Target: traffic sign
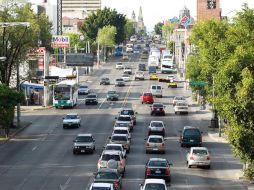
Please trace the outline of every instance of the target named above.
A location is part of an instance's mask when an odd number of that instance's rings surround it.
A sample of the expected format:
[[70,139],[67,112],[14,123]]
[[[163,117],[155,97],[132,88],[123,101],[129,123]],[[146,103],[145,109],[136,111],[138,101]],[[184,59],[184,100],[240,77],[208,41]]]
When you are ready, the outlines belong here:
[[190,80],[189,85],[194,86],[203,86],[208,84],[208,82],[202,81],[191,81]]

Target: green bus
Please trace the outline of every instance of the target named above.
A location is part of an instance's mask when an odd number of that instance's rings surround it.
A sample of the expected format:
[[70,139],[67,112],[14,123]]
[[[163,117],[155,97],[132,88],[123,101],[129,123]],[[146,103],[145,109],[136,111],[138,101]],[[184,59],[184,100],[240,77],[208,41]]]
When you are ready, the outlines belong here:
[[78,95],[78,86],[76,82],[76,80],[65,80],[60,82],[53,87],[53,106],[56,108],[63,108],[67,107],[72,108],[76,105],[77,105]]

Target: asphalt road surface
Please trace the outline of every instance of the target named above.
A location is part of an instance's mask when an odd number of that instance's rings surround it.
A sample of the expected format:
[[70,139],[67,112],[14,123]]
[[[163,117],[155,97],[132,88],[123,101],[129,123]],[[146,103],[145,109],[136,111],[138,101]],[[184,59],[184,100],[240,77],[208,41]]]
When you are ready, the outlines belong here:
[[[32,121],[32,125],[27,128],[17,136],[7,143],[0,146],[0,190],[83,190],[88,188],[93,179],[93,174],[97,169],[97,162],[103,147],[111,133],[114,121],[117,114],[121,107],[132,107],[138,112],[137,117],[137,124],[132,133],[131,150],[127,157],[127,162],[126,173],[123,179],[123,190],[134,190],[139,189],[139,184],[144,181],[144,166],[149,157],[161,157],[166,158],[174,164],[171,168],[172,182],[168,189],[181,190],[235,190],[246,189],[246,187],[240,183],[238,174],[242,167],[238,160],[233,157],[228,144],[215,142],[207,136],[208,125],[211,114],[207,111],[198,111],[199,107],[191,102],[191,92],[181,86],[175,89],[171,89],[167,88],[166,84],[163,84],[163,98],[155,98],[155,102],[163,102],[166,106],[166,116],[150,116],[150,109],[149,105],[141,104],[139,100],[140,93],[148,90],[151,84],[157,84],[159,81],[149,81],[147,71],[145,81],[133,81],[128,82],[126,87],[120,87],[99,85],[99,81],[101,77],[109,77],[112,83],[116,77],[122,76],[122,71],[115,70],[114,63],[110,63],[97,70],[95,70],[87,82],[92,91],[98,93],[99,99],[99,104],[86,106],[84,103],[84,96],[80,96],[78,106],[73,109],[56,109],[44,110],[28,113],[23,113],[22,120]],[[180,147],[178,140],[179,136],[178,130],[187,125],[200,127],[203,132],[203,145],[207,147],[211,150],[212,165],[210,170],[198,168],[187,168],[186,163],[186,149]],[[147,136],[147,128],[151,120],[163,120],[166,126],[166,136],[168,139],[166,142],[166,154],[145,154],[144,144],[144,140]],[[78,133],[92,133],[96,141],[96,150],[94,154],[82,155],[72,155],[72,144],[75,137]],[[191,112],[187,115],[174,115],[172,104],[172,98],[176,95],[184,95],[188,100]],[[75,112],[81,116],[83,126],[78,129],[71,129],[63,130],[62,125],[62,118],[66,113]],[[120,94],[120,100],[116,102],[105,101],[106,94],[109,89],[116,89]],[[132,65],[135,71],[139,61],[139,54],[131,54],[127,64]]]

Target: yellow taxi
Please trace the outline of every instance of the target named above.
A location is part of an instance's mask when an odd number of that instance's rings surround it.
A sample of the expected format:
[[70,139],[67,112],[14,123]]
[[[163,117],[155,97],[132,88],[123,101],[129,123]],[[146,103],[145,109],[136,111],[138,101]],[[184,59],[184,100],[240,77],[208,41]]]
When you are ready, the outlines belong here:
[[149,77],[150,80],[158,80],[158,78],[157,74],[151,74]]
[[168,84],[168,88],[171,88],[169,87],[173,88],[177,88],[177,82],[173,81],[170,81]]

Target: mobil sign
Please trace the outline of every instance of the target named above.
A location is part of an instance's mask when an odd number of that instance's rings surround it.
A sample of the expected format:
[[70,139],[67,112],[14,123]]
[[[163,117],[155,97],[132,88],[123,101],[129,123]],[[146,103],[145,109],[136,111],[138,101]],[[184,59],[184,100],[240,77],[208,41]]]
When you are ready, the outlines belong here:
[[52,37],[52,45],[51,43],[52,48],[69,48],[70,46],[70,40],[69,36],[64,36],[56,35]]

